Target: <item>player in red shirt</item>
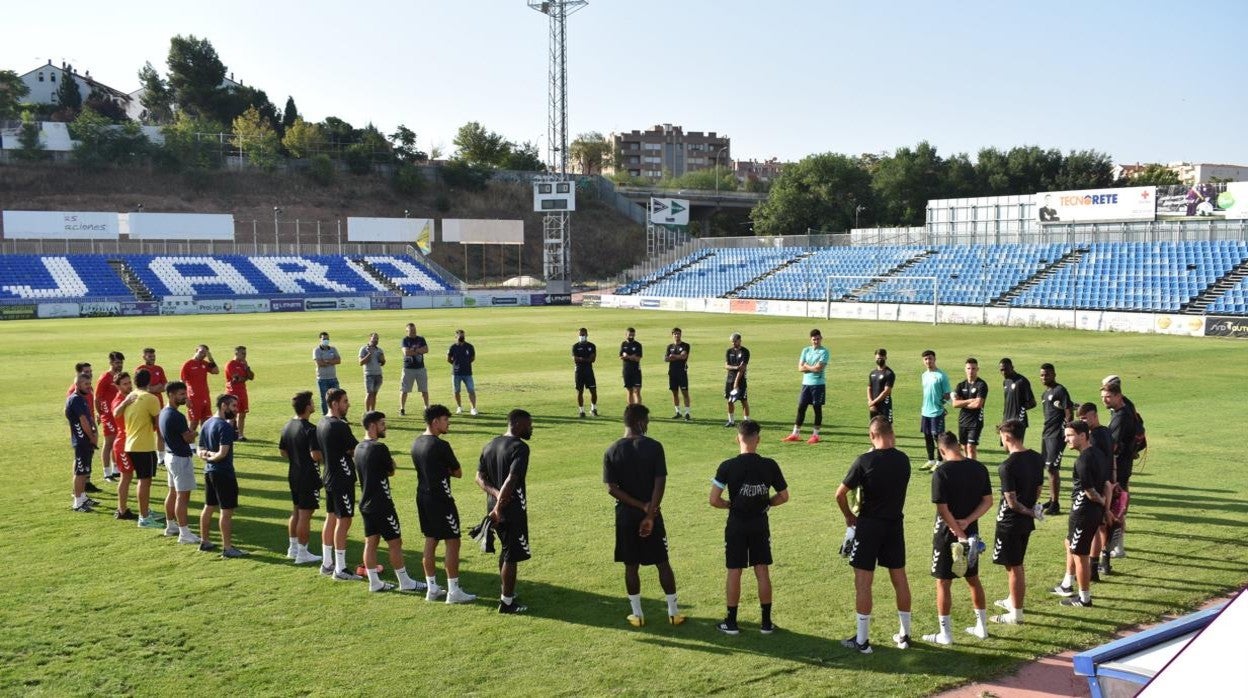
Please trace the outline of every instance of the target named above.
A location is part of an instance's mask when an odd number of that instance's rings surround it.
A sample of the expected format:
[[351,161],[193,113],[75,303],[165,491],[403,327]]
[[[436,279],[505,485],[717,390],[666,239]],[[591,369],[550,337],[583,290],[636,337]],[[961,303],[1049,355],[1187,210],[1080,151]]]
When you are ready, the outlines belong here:
[[144,364],[138,366],[132,371],[132,375],[137,373],[141,369],[149,372],[151,382],[147,391],[157,395],[163,409],[164,403],[163,398],[168,380],[164,369],[155,363],[156,355],[156,349],[148,347],[143,349],[142,354]]
[[116,440],[117,429],[112,414],[112,401],[118,392],[114,380],[123,371],[124,355],[118,351],[109,352],[109,370],[103,374],[96,384],[93,397],[99,428],[104,437],[100,448],[105,480],[116,482],[119,478],[118,471],[112,466],[112,448]]
[[225,369],[225,393],[237,396],[237,411],[234,425],[237,433],[235,441],[246,441],[244,434],[245,419],[248,412],[248,398],[246,382],[254,379],[254,373],[247,362],[246,353],[246,347],[240,345],[235,348],[234,359],[228,362]]
[[195,431],[199,425],[214,415],[213,402],[207,380],[208,374],[219,374],[220,370],[212,356],[207,345],[202,344],[197,346],[192,358],[184,363],[180,372],[180,380],[188,385],[188,418],[190,431]]
[[126,433],[124,420],[114,417],[114,411],[126,398],[133,388],[130,374],[121,371],[114,379],[114,394],[109,404],[108,414],[114,421],[115,438],[111,450],[112,459],[120,476],[117,498],[118,504],[113,518],[120,520],[134,520],[138,518],[128,507],[128,499],[134,468],[125,450]]

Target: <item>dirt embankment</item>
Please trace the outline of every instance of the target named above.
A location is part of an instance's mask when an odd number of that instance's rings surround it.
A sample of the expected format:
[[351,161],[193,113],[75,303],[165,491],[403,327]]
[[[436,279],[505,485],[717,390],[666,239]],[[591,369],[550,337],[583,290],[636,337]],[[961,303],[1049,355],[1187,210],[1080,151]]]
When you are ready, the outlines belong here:
[[[253,224],[262,242],[273,240],[274,206],[281,206],[281,240],[294,241],[294,221],[298,219],[303,241],[313,238],[318,220],[327,240],[335,239],[339,220],[345,229],[347,216],[446,218],[524,219],[525,241],[522,251],[513,246],[466,246],[435,243],[432,259],[469,282],[506,278],[522,273],[542,278],[542,216],[533,212],[530,186],[492,181],[484,191],[460,191],[435,181],[425,181],[417,194],[400,195],[380,173],[360,176],[339,172],[330,185],[322,186],[295,172],[222,171],[190,174],[167,174],[145,169],[88,171],[72,166],[50,165],[0,165],[0,210],[119,211],[175,212],[230,213],[235,217],[237,240],[253,242]],[[582,196],[571,219],[571,250],[573,277],[575,281],[608,278],[640,260],[645,254],[645,229],[589,196]]]

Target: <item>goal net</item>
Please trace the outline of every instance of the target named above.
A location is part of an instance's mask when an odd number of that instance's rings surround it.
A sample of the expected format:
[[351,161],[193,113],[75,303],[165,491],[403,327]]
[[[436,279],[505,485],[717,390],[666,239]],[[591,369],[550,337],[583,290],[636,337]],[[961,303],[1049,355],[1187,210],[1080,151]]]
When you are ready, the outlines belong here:
[[880,276],[858,275],[827,275],[825,279],[825,318],[832,319],[833,302],[871,303],[875,305],[877,319],[885,319],[880,317],[882,304],[907,305],[927,305],[931,307],[932,324],[938,324],[939,296],[939,284],[936,276]]

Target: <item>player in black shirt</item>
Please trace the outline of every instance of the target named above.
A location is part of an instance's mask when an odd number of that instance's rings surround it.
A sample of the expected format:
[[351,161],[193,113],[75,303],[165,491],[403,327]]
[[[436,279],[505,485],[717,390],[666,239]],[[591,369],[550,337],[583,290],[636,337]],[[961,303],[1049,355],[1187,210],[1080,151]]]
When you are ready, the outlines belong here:
[[[1090,594],[1091,570],[1089,556],[1093,540],[1103,520],[1110,495],[1109,462],[1101,452],[1091,446],[1087,422],[1077,420],[1068,423],[1064,428],[1066,443],[1080,454],[1073,469],[1072,500],[1068,523],[1066,566],[1066,577],[1053,591],[1064,598],[1061,603],[1065,606],[1088,607],[1092,605]],[[1072,581],[1078,582],[1078,597],[1073,596]]]
[[[459,571],[461,535],[459,514],[451,491],[451,478],[462,478],[462,469],[450,444],[439,437],[449,432],[450,409],[436,403],[425,410],[424,417],[427,427],[423,434],[415,439],[409,452],[418,477],[416,500],[421,529],[425,537],[423,551],[422,564],[427,586],[426,601],[435,601],[445,595],[448,604],[468,603],[475,600],[476,596],[463,591],[459,584]],[[440,541],[445,541],[445,562],[448,585],[444,591],[436,582],[436,549]]]
[[[1102,403],[1112,412],[1109,425],[1113,446],[1113,457],[1110,462],[1110,478],[1123,490],[1129,492],[1129,485],[1137,452],[1136,440],[1140,429],[1140,421],[1133,403],[1121,393],[1121,380],[1115,376],[1105,381],[1101,390]],[[1113,535],[1114,543],[1112,557],[1125,557],[1125,525],[1121,522],[1116,528]]]
[[[1100,581],[1100,575],[1109,575],[1112,571],[1110,556],[1110,541],[1115,531],[1121,530],[1122,521],[1116,517],[1111,506],[1093,542],[1089,557],[1093,560],[1099,560],[1098,566],[1092,570],[1092,581]],[[1100,451],[1112,465],[1113,453],[1113,441],[1110,429],[1099,422],[1098,409],[1094,403],[1089,402],[1081,404],[1076,410],[1077,418],[1088,423],[1090,430],[1090,442],[1092,447]],[[1111,504],[1123,493],[1115,482],[1111,491]]]
[[[293,509],[288,524],[289,547],[287,557],[294,560],[295,564],[308,564],[322,561],[322,557],[309,552],[310,523],[313,512],[319,508],[319,494],[323,485],[317,465],[322,459],[315,426],[310,423],[309,418],[315,410],[312,391],[304,391],[294,395],[291,402],[296,416],[287,423],[282,432],[278,443],[281,454],[288,459],[288,483],[292,499]],[[322,541],[332,554],[332,535],[326,543],[323,533]]]
[[499,563],[502,592],[498,611],[502,614],[523,613],[528,607],[516,603],[515,592],[518,563],[531,558],[527,520],[527,494],[525,482],[529,465],[530,448],[526,442],[532,437],[532,419],[528,411],[513,409],[508,415],[508,430],[501,436],[495,437],[482,449],[475,482],[487,494],[487,509],[501,543]]
[[724,427],[734,427],[734,402],[740,402],[742,406],[743,420],[748,421],[750,417],[748,398],[748,391],[747,374],[750,357],[750,351],[741,344],[741,335],[733,332],[730,338],[730,347],[726,350],[725,359],[725,368],[727,372],[724,390],[724,397],[727,402],[728,417]]
[[[911,468],[908,456],[895,448],[895,438],[892,425],[881,416],[870,421],[869,434],[873,449],[859,456],[852,465],[836,492],[836,499],[852,538],[848,556],[853,569],[856,595],[856,635],[843,641],[843,645],[865,654],[872,652],[868,637],[872,607],[872,583],[877,562],[888,570],[895,593],[901,630],[892,638],[899,649],[909,648],[911,595],[905,570],[905,545],[903,512]],[[859,513],[855,516],[849,505],[848,498],[850,491],[861,488]]]
[[[951,587],[953,577],[963,576],[969,586],[977,623],[965,631],[983,640],[988,637],[985,593],[978,574],[978,548],[979,540],[978,519],[992,507],[992,491],[987,468],[977,460],[964,458],[957,438],[952,432],[945,432],[936,438],[943,465],[931,474],[932,501],[936,506],[936,516],[932,542],[933,552],[931,575],[935,577],[939,632],[922,636],[925,641],[946,645],[953,644]],[[958,569],[960,561],[964,561],[965,570]]]
[[875,353],[875,360],[876,368],[869,373],[867,396],[867,404],[869,411],[869,419],[879,416],[885,418],[889,423],[893,423],[892,394],[895,381],[895,373],[887,365],[887,350],[880,347]]
[[[760,439],[760,427],[757,422],[743,421],[738,429],[737,439],[740,455],[720,464],[712,481],[709,502],[712,507],[729,510],[725,532],[725,559],[727,570],[726,594],[727,616],[716,628],[729,635],[738,635],[737,614],[740,599],[742,571],[747,567],[753,567],[758,586],[758,596],[762,613],[760,632],[771,635],[777,628],[771,621],[772,591],[769,567],[772,563],[768,510],[789,501],[788,485],[778,465],[773,459],[758,456],[757,449]],[[722,497],[726,491],[730,499]]]
[[1007,357],[1000,360],[999,369],[1003,377],[1003,422],[1012,419],[1020,420],[1025,431],[1029,424],[1027,411],[1036,407],[1036,401],[1029,380],[1024,376],[1016,372],[1011,359]]
[[588,340],[588,330],[583,327],[578,330],[578,338],[576,343],[572,345],[571,353],[574,361],[575,371],[574,379],[577,398],[579,417],[585,419],[584,398],[584,390],[588,388],[590,392],[591,406],[591,412],[594,416],[598,415],[596,404],[597,400],[596,382],[593,365],[596,360],[596,345]]
[[682,416],[680,410],[680,398],[683,394],[684,404],[684,411],[683,416],[686,421],[691,421],[687,365],[691,346],[681,340],[682,332],[680,328],[676,327],[672,331],[673,342],[666,347],[664,360],[668,363],[669,383],[669,389],[672,393],[675,414],[672,419],[678,419]]
[[635,329],[630,326],[627,330],[626,338],[620,345],[620,357],[623,369],[623,385],[626,390],[628,404],[641,404],[642,373],[640,364],[643,354],[642,344],[635,340]]
[[666,596],[669,623],[680,626],[687,618],[678,611],[676,581],[668,557],[668,541],[661,509],[667,474],[664,450],[661,443],[647,436],[649,410],[643,404],[627,405],[624,413],[625,435],[608,447],[603,458],[603,480],[608,492],[615,500],[615,561],[624,564],[625,585],[632,613],[626,618],[635,628],[644,626],[645,620],[641,605],[639,565],[653,565],[657,568],[660,584]]
[[348,413],[350,404],[347,392],[340,388],[330,388],[325,395],[329,411],[317,424],[317,440],[322,456],[322,480],[325,486],[327,505],[327,515],[322,534],[323,543],[328,537],[333,546],[333,560],[323,559],[321,573],[340,581],[356,581],[363,579],[346,567],[347,538],[355,513],[356,470],[353,458],[355,448],[358,443],[345,419]]
[[1044,512],[1047,516],[1060,514],[1059,494],[1060,490],[1060,466],[1064,448],[1063,425],[1074,419],[1072,400],[1066,388],[1057,382],[1055,369],[1052,363],[1045,363],[1040,366],[1040,375],[1042,383],[1046,388],[1041,397],[1044,421],[1041,441],[1042,445],[1041,452],[1049,475],[1050,491],[1050,499],[1045,505]]
[[996,528],[993,549],[993,562],[1006,568],[1010,594],[1006,599],[995,601],[995,605],[1004,609],[1006,613],[991,617],[992,622],[1008,624],[1022,624],[1026,586],[1024,561],[1030,536],[1041,513],[1036,506],[1044,476],[1043,460],[1040,454],[1023,446],[1025,428],[1020,420],[1006,420],[996,428],[1008,454],[998,469],[1002,496],[996,518]]
[[386,415],[378,411],[370,411],[363,416],[362,424],[367,436],[356,446],[354,457],[359,473],[362,488],[360,507],[363,518],[365,533],[363,560],[369,582],[369,592],[383,592],[395,589],[395,585],[380,579],[377,563],[377,549],[381,538],[387,542],[389,560],[395,571],[399,591],[418,591],[419,585],[407,573],[404,560],[400,525],[390,488],[389,477],[394,474],[396,465],[389,448],[381,441],[386,435]]
[[968,357],[964,367],[966,380],[959,382],[955,389],[952,404],[960,410],[958,418],[958,442],[965,447],[967,457],[973,459],[977,458],[977,447],[982,435],[984,420],[983,412],[989,390],[988,385],[979,376],[979,368],[977,358]]

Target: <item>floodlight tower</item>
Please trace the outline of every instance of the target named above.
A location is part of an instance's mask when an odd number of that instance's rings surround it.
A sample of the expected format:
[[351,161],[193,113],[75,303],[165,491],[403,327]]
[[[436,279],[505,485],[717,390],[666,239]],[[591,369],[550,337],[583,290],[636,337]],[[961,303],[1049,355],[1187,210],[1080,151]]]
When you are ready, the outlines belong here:
[[[588,4],[588,0],[526,0],[529,7],[549,17],[548,135],[547,139],[549,176],[546,183],[571,182],[566,173],[568,159],[566,17]],[[571,294],[569,212],[574,209],[574,187],[566,185],[555,189],[566,191],[569,195],[566,207],[557,207],[557,200],[544,200],[543,214],[543,266],[549,294]],[[540,183],[535,185],[535,205],[543,205],[537,200]]]

